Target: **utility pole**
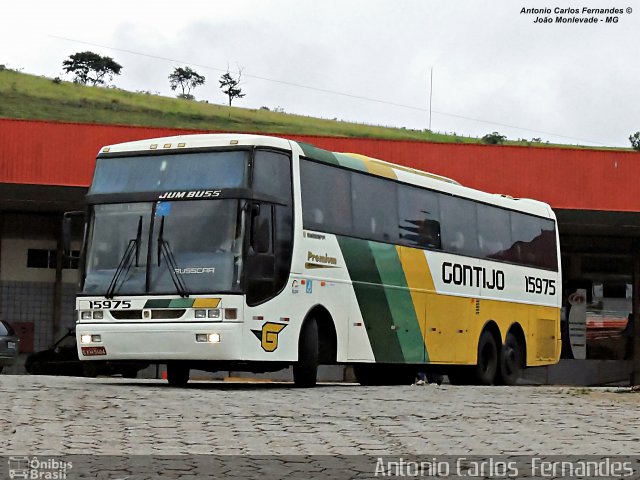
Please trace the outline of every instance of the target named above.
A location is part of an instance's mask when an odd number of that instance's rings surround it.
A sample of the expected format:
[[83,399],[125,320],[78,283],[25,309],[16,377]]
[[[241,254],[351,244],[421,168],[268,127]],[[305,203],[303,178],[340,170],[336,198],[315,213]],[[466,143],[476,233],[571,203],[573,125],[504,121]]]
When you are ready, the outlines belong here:
[[430,72],[430,88],[429,109],[429,125],[428,129],[431,133],[432,123],[432,104],[433,84],[433,67],[431,67]]

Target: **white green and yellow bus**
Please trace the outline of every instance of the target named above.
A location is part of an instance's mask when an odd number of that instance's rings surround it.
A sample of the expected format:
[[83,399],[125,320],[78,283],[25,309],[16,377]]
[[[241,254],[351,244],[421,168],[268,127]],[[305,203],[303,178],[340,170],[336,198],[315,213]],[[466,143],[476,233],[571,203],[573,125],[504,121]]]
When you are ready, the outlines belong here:
[[88,217],[82,259],[76,330],[79,357],[84,361],[134,361],[166,364],[169,384],[185,385],[191,370],[269,372],[292,366],[295,385],[315,386],[319,364],[352,365],[360,384],[411,384],[417,372],[445,372],[453,384],[514,384],[523,368],[556,363],[560,354],[561,275],[558,235],[554,213],[546,203],[475,191],[449,179],[356,154],[334,153],[306,144],[275,137],[234,134],[172,136],[101,148],[87,199]]

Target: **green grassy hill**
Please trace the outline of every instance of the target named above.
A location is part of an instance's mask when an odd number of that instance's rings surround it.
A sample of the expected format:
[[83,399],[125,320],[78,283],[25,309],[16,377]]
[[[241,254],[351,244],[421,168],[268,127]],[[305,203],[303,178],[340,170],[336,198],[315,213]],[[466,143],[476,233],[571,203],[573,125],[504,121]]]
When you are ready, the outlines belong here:
[[[35,119],[89,123],[130,125],[245,132],[258,132],[276,134],[300,134],[387,139],[463,143],[481,143],[481,139],[432,133],[427,131],[372,126],[332,120],[327,120],[260,109],[258,110],[223,106],[144,93],[135,93],[113,88],[92,87],[6,70],[0,70],[0,118]],[[506,144],[531,145],[531,143],[506,141]]]

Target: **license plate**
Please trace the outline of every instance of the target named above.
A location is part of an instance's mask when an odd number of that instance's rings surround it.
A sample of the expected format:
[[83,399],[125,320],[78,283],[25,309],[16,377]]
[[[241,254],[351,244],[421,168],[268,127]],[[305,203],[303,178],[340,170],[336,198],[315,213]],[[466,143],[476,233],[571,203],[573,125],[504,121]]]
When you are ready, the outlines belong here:
[[7,342],[7,348],[10,349],[15,349],[16,347],[16,343],[14,342]]
[[107,353],[105,347],[99,346],[101,347],[81,347],[82,354],[85,356],[93,356],[106,355]]

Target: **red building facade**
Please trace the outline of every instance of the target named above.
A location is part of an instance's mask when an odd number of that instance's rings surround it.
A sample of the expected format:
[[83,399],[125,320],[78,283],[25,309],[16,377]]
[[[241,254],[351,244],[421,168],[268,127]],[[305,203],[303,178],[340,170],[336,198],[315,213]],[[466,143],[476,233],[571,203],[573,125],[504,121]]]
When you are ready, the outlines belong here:
[[[616,308],[624,319],[631,309],[630,285],[640,285],[640,272],[634,270],[634,265],[640,266],[640,196],[635,189],[640,174],[640,153],[631,151],[484,145],[274,134],[283,137],[306,142],[331,151],[358,153],[452,178],[464,185],[489,192],[536,199],[549,203],[556,211],[561,239],[563,272],[566,289],[586,287],[601,295],[600,306]],[[64,327],[71,327],[75,324],[74,303],[77,273],[62,261],[60,231],[61,216],[64,211],[81,208],[84,194],[91,181],[97,153],[102,146],[141,139],[195,133],[217,133],[194,130],[0,119],[0,318],[16,323],[33,334],[33,349],[45,348]]]
[[[632,151],[481,145],[312,136],[302,135],[275,135],[307,142],[331,151],[359,153],[391,162],[450,177],[467,186],[491,192],[538,199],[550,203],[555,209],[570,209],[627,212],[640,212],[640,196],[635,193],[636,179],[640,177],[640,154]],[[90,183],[96,155],[101,146],[140,139],[194,133],[217,133],[203,131],[141,127],[82,124],[0,119],[0,184],[21,184],[86,187]]]

